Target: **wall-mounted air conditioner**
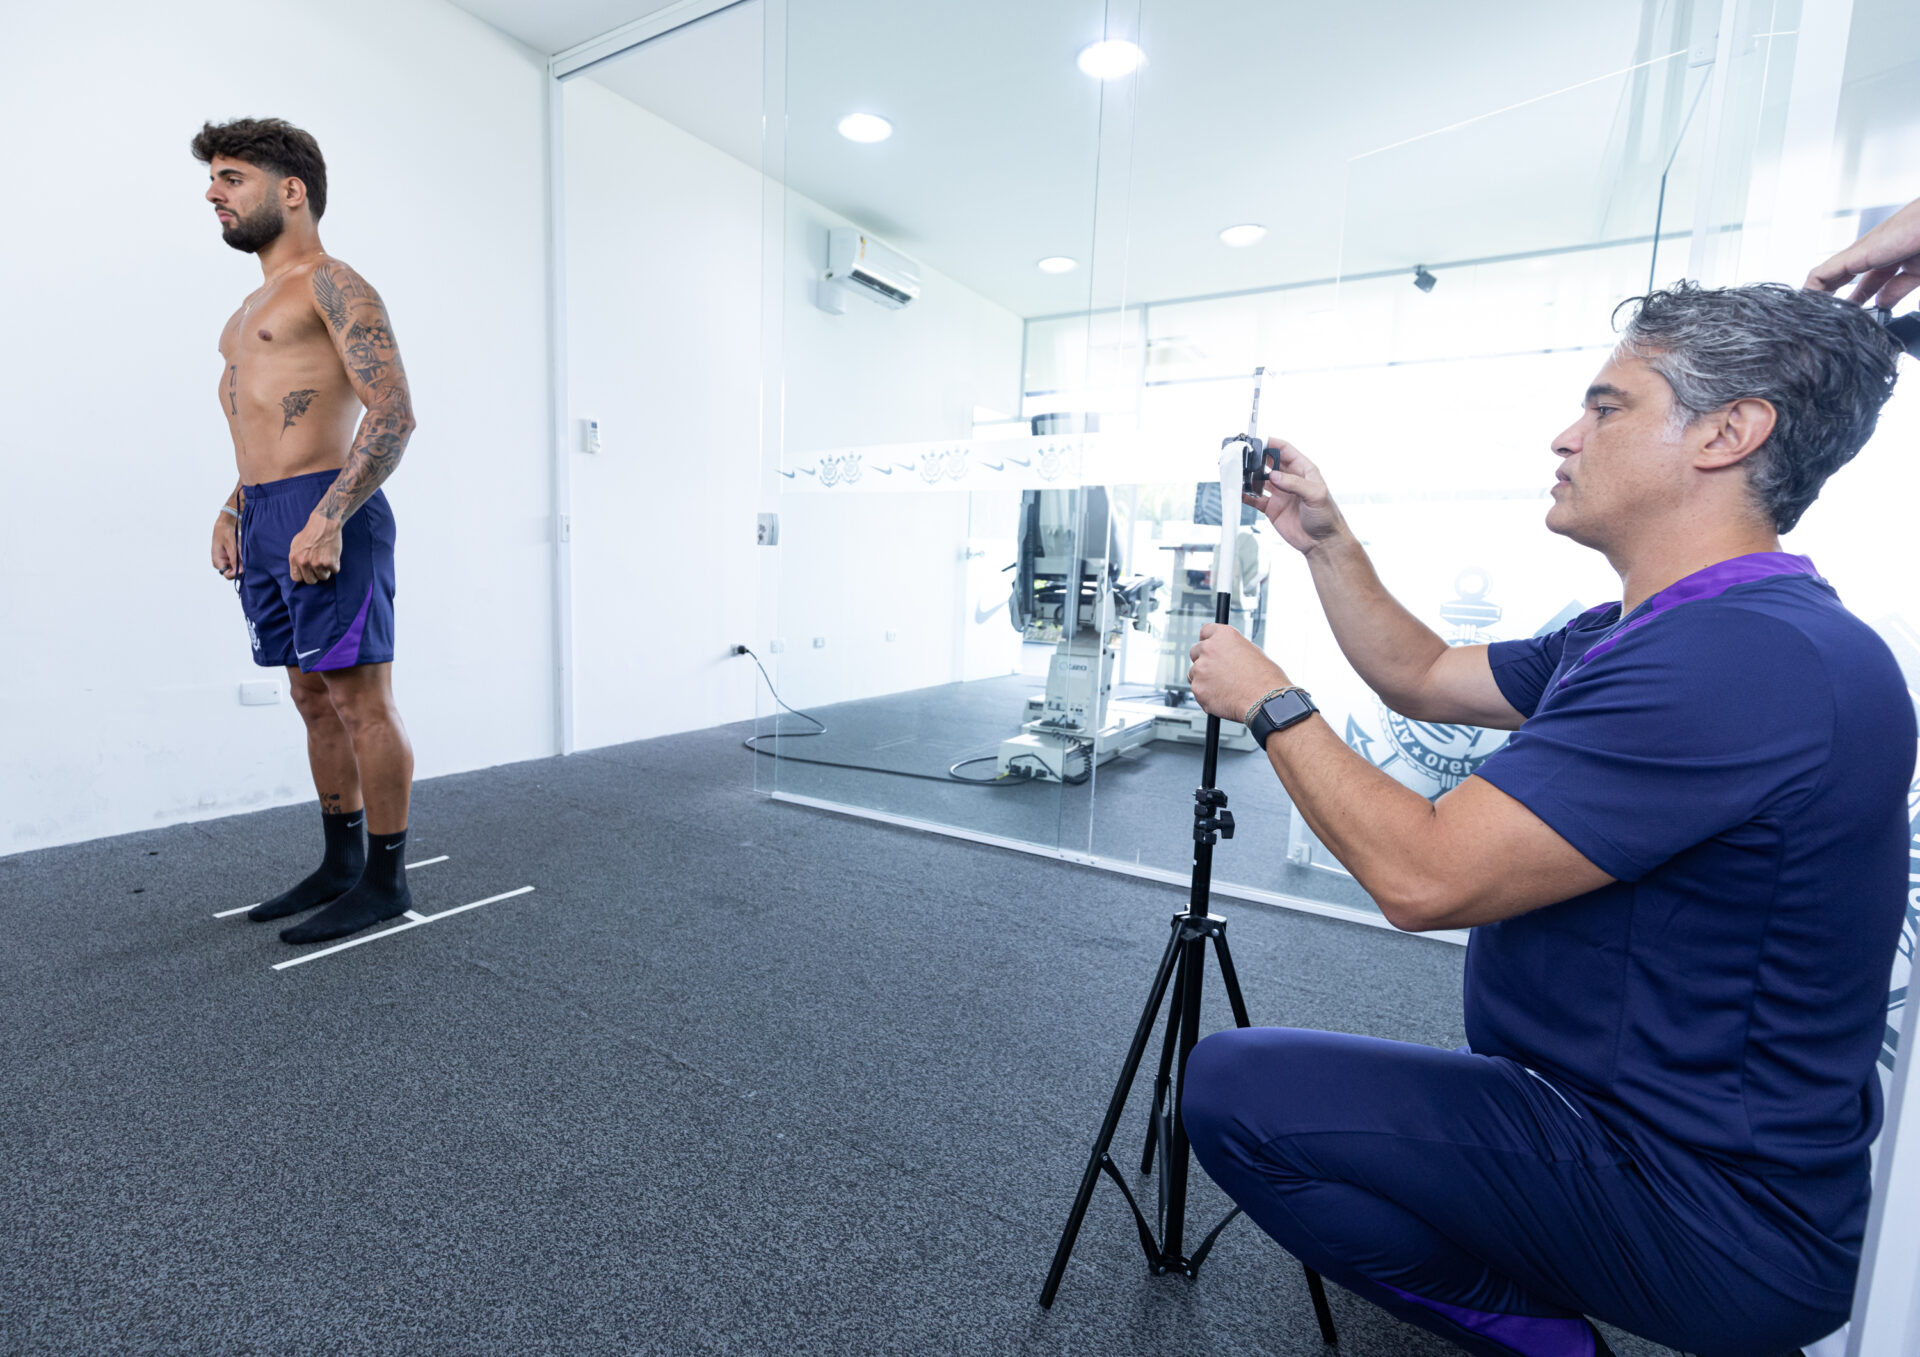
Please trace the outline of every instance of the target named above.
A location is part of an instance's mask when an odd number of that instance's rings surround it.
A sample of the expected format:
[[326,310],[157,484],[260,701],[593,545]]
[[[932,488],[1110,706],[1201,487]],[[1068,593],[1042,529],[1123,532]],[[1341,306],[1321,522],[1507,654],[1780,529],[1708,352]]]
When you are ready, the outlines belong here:
[[919,265],[856,228],[838,228],[829,232],[829,255],[827,271],[820,292],[821,307],[836,314],[844,312],[846,294],[856,294],[890,309],[902,309],[918,298],[920,290]]

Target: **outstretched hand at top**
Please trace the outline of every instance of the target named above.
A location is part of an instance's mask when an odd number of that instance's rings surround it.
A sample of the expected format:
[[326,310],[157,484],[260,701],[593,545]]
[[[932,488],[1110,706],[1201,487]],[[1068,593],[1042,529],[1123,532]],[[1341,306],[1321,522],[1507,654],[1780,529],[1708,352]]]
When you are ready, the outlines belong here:
[[1268,493],[1242,496],[1243,501],[1265,515],[1285,542],[1305,554],[1345,531],[1346,525],[1317,467],[1296,448],[1283,440],[1269,439],[1265,462],[1271,466],[1267,477]]
[[1889,308],[1920,286],[1920,200],[1915,200],[1809,273],[1805,286],[1816,291],[1834,292],[1859,279],[1847,300]]

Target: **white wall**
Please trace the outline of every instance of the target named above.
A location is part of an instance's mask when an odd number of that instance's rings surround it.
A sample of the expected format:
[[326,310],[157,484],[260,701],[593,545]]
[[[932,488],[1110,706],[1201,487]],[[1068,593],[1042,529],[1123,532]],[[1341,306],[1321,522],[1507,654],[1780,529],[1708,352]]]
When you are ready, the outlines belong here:
[[[585,418],[600,421],[602,452],[571,452],[575,743],[588,748],[747,718],[754,710],[752,662],[729,655],[733,643],[756,643],[755,535],[760,473],[760,174],[588,78],[565,86],[569,405],[575,439]],[[740,92],[758,109],[758,89]]]
[[0,261],[13,322],[0,331],[4,618],[0,672],[0,854],[310,798],[301,727],[291,705],[240,708],[237,684],[279,674],[254,668],[234,590],[211,570],[207,545],[216,510],[235,479],[229,436],[215,403],[220,327],[260,276],[256,262],[221,243],[188,142],[204,118],[280,115],[315,133],[328,159],[330,198],[322,238],[384,292],[413,384],[420,427],[389,491],[399,526],[396,684],[424,777],[552,752],[549,499],[545,427],[541,66],[521,47],[440,0],[283,0],[246,6],[109,0],[85,6],[8,5],[0,61],[8,240]]
[[[891,311],[854,297],[843,315],[831,315],[814,304],[831,228],[856,224],[797,194],[787,194],[785,216],[783,450],[787,466],[825,449],[971,437],[974,407],[1018,410],[1023,323],[1016,315],[923,265],[921,297],[905,310]],[[963,662],[955,620],[967,599],[968,494],[957,490],[911,494],[784,494],[778,596],[771,632],[786,644],[776,669],[784,698],[796,705],[849,700],[959,680]]]
[[765,655],[786,699],[800,706],[916,687],[958,679],[954,616],[964,594],[967,495],[782,496],[780,547],[752,549],[761,496],[761,324],[779,325],[786,380],[766,394],[782,405],[781,440],[788,455],[828,447],[968,436],[975,404],[1016,408],[1021,332],[1019,319],[932,270],[914,307],[893,313],[856,299],[837,317],[813,305],[829,228],[849,223],[817,204],[781,190],[786,246],[775,307],[763,307],[761,271],[762,175],[590,80],[573,80],[566,88],[569,400],[575,435],[583,418],[600,420],[603,452],[572,455],[575,735],[581,749],[751,717],[758,675],[729,648],[744,640]]

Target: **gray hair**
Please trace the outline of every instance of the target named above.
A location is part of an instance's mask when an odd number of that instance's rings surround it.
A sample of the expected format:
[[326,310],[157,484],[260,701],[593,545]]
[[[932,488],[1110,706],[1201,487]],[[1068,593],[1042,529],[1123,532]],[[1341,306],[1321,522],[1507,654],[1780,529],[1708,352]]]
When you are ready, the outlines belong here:
[[1684,424],[1743,399],[1764,399],[1773,405],[1777,420],[1769,438],[1748,460],[1750,490],[1758,506],[1782,533],[1794,527],[1831,474],[1850,461],[1873,434],[1879,411],[1893,391],[1899,348],[1880,324],[1859,307],[1832,296],[1770,283],[1715,289],[1685,282],[1621,303],[1635,308],[1625,327],[1621,347],[1645,361],[1667,381]]

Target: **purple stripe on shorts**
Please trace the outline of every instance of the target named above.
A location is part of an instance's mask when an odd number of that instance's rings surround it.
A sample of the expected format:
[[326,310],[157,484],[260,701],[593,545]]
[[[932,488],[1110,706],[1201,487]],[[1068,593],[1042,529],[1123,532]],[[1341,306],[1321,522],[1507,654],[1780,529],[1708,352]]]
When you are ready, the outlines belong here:
[[370,607],[374,585],[370,583],[364,600],[354,620],[344,635],[312,668],[311,672],[351,667],[358,662],[361,641]]
[[1428,1299],[1383,1283],[1377,1283],[1404,1300],[1440,1315],[1462,1328],[1500,1344],[1525,1357],[1593,1357],[1596,1351],[1590,1326],[1583,1319],[1510,1315],[1478,1311]]
[[1563,687],[1578,669],[1612,648],[1628,633],[1643,626],[1664,612],[1683,604],[1716,597],[1735,586],[1782,575],[1804,575],[1817,580],[1821,578],[1809,557],[1781,552],[1761,552],[1728,559],[1687,576],[1653,595],[1647,602],[1643,613],[1590,648],[1563,674],[1555,688]]

